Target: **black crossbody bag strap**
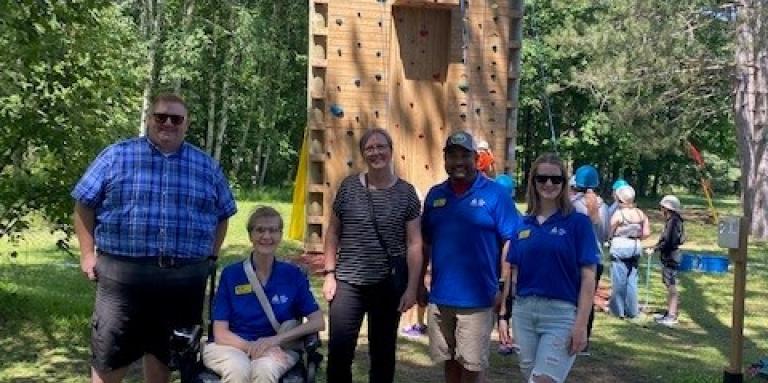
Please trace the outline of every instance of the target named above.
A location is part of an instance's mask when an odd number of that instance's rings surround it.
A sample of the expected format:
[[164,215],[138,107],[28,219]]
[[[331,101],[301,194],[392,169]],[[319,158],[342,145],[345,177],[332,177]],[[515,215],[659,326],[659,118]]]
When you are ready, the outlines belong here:
[[367,172],[364,176],[366,194],[368,202],[370,215],[371,220],[380,245],[385,252],[387,256],[387,261],[390,268],[393,267],[391,256],[389,249],[386,245],[382,235],[381,234],[377,222],[371,193],[369,189],[368,175]]

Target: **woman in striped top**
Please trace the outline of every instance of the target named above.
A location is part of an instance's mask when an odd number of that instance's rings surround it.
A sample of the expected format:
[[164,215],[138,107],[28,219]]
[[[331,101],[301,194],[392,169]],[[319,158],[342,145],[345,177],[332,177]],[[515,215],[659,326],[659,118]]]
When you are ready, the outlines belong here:
[[[393,146],[391,136],[383,129],[375,128],[365,132],[359,142],[360,151],[367,165],[367,172],[351,175],[342,181],[334,202],[324,249],[325,263],[323,293],[330,304],[330,326],[327,382],[348,383],[352,381],[351,367],[363,318],[367,314],[370,363],[369,381],[392,383],[394,379],[395,351],[400,315],[415,304],[422,266],[422,248],[420,224],[420,203],[414,187],[394,174],[392,159]],[[407,260],[407,285],[404,290],[398,287],[391,273],[391,265]]]

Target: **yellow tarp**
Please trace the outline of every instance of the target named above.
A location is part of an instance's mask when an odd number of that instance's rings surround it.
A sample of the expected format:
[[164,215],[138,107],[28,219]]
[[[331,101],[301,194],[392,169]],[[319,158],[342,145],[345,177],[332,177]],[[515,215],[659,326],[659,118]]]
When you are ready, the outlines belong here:
[[305,222],[306,187],[306,183],[308,160],[308,141],[307,130],[305,130],[303,141],[301,148],[298,168],[295,180],[293,193],[291,219],[287,237],[294,240],[303,240],[304,236]]

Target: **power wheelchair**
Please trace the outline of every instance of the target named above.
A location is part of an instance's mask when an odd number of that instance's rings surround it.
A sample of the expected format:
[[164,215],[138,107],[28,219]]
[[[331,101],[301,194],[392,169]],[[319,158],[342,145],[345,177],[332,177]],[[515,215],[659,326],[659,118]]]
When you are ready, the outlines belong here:
[[[203,336],[203,328],[199,325],[175,329],[171,335],[170,347],[171,355],[169,367],[172,371],[179,371],[181,383],[220,383],[221,379],[216,373],[205,367],[202,360]],[[304,346],[297,364],[288,371],[280,379],[279,383],[314,383],[318,369],[323,359],[323,355],[318,350],[321,345],[319,334],[315,333],[304,337]],[[208,335],[212,333],[212,322],[210,313],[215,295],[216,271],[216,264],[215,259],[211,264],[209,275],[208,305],[209,315]]]

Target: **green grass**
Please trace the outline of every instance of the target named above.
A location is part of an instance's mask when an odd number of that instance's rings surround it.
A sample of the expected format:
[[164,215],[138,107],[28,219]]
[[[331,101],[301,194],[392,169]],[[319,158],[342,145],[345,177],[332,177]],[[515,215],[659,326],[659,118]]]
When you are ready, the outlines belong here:
[[[85,382],[89,369],[89,323],[95,287],[81,276],[76,259],[57,249],[55,243],[58,237],[47,232],[42,228],[31,232],[22,241],[14,244],[0,241],[0,382]],[[729,333],[732,298],[733,273],[717,275],[695,273],[681,273],[681,323],[675,330],[657,326],[651,320],[623,321],[601,312],[597,315],[592,340],[592,357],[577,359],[569,382],[719,382],[730,353]],[[749,255],[745,328],[745,363],[750,362],[768,354],[768,292],[768,245],[752,243]],[[442,382],[442,371],[429,360],[426,339],[414,340],[401,338],[398,347],[397,382]],[[683,196],[689,241],[685,246],[687,250],[725,254],[716,245],[715,225],[706,221],[706,203],[700,198]],[[224,264],[238,261],[250,246],[245,229],[245,219],[257,202],[239,201],[239,212],[231,221],[222,259]],[[493,345],[488,382],[518,381],[517,357],[498,356]],[[664,289],[660,281],[658,265],[654,264],[650,280],[649,303],[654,309],[664,306]],[[354,368],[355,382],[367,382],[367,342],[363,331]],[[655,240],[662,226],[655,200],[640,201],[640,205],[651,216]],[[737,199],[719,199],[716,204],[721,213],[738,214],[739,206]],[[281,255],[291,257],[301,253],[301,243],[285,240],[280,250]],[[263,202],[276,207],[288,221],[290,206],[283,197]],[[313,275],[312,284],[316,296],[320,297],[321,278]],[[133,368],[127,382],[140,382],[139,368]],[[642,270],[640,300],[645,301],[645,274]],[[601,284],[607,286],[611,278],[606,273]],[[14,259],[8,255],[13,251],[18,253]]]

